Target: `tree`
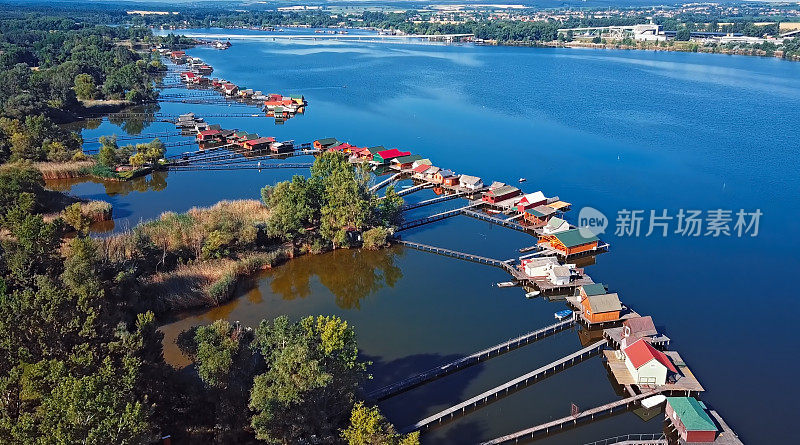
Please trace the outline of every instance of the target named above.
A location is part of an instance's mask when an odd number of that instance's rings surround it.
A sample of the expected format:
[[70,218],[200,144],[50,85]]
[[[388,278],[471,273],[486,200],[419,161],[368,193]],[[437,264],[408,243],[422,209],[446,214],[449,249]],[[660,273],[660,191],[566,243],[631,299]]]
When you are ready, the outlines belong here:
[[419,432],[414,432],[405,436],[397,433],[394,428],[380,413],[377,407],[367,407],[362,402],[358,402],[354,407],[351,413],[350,422],[347,428],[342,431],[342,438],[350,445],[419,445]]
[[95,99],[98,93],[94,80],[91,75],[84,73],[75,76],[74,89],[76,95],[79,99],[88,100]]
[[683,27],[677,31],[676,34],[675,40],[678,41],[689,41],[691,37],[691,32],[688,27]]
[[399,224],[402,220],[402,210],[404,203],[404,199],[398,195],[393,186],[388,186],[386,190],[385,197],[379,201],[376,206],[376,216],[378,219],[378,223],[387,226],[394,226]]
[[115,136],[110,137],[105,136],[98,138],[101,145],[98,155],[98,162],[102,165],[108,167],[114,167],[117,163],[117,151],[119,148],[117,144]]
[[199,327],[195,334],[196,351],[195,360],[200,378],[208,386],[224,390],[229,384],[229,379],[236,354],[240,353],[242,332],[241,326],[234,326],[226,320],[218,320],[210,325]]
[[320,198],[318,188],[310,181],[301,175],[295,175],[290,182],[282,182],[273,187],[265,187],[262,191],[262,198],[271,211],[267,224],[267,231],[270,236],[282,239],[292,240],[304,235],[307,227],[317,223],[320,210]]
[[346,323],[337,317],[307,317],[296,323],[292,323],[283,315],[272,322],[262,321],[256,331],[253,346],[263,357],[268,371],[255,377],[250,397],[250,409],[255,411],[251,423],[258,439],[288,443],[306,442],[314,438],[319,442],[334,442],[347,419],[347,414],[353,406],[357,385],[364,376],[366,364],[358,360],[358,352],[354,332]]

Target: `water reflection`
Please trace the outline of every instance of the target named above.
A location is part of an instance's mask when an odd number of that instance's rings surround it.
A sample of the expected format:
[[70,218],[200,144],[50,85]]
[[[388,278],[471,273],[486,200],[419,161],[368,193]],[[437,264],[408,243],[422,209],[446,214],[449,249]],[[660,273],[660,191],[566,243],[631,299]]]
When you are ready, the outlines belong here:
[[105,193],[109,196],[125,196],[132,192],[163,191],[167,186],[168,171],[156,171],[149,175],[140,177],[127,181],[113,181],[92,177],[86,177],[52,180],[47,180],[46,184],[49,189],[60,191],[70,191],[72,187],[78,184],[89,182],[104,185]]
[[337,306],[343,309],[360,309],[360,300],[386,287],[393,287],[403,276],[401,269],[395,263],[395,257],[402,254],[402,248],[395,247],[390,249],[383,249],[375,251],[359,250],[339,250],[322,255],[309,255],[291,260],[286,264],[271,271],[268,275],[271,279],[270,284],[271,291],[286,300],[308,297],[311,293],[311,277],[316,276],[321,284],[327,288],[335,297]]

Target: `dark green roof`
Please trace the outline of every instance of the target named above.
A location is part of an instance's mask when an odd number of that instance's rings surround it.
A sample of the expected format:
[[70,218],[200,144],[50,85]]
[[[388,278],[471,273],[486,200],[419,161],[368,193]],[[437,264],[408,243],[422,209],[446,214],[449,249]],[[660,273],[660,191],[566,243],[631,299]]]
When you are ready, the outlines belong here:
[[368,148],[368,151],[372,154],[374,155],[381,151],[387,150],[386,149],[384,146],[380,145],[378,146],[376,146]]
[[667,401],[680,419],[687,431],[717,431],[717,428],[713,421],[705,411],[705,406],[699,401],[692,397],[667,397]]
[[321,146],[325,147],[338,144],[338,140],[335,138],[322,138],[324,139],[320,139],[317,141]]
[[421,155],[413,154],[412,155],[402,156],[393,159],[392,162],[396,161],[401,164],[403,164],[413,162],[422,159]]
[[588,237],[584,236],[583,231],[579,229],[573,229],[553,234],[565,247],[574,247],[600,240],[596,236],[592,235],[586,231],[589,235]]
[[595,283],[591,284],[583,285],[582,288],[584,292],[587,296],[598,295],[604,294],[607,292],[605,286],[601,283]]

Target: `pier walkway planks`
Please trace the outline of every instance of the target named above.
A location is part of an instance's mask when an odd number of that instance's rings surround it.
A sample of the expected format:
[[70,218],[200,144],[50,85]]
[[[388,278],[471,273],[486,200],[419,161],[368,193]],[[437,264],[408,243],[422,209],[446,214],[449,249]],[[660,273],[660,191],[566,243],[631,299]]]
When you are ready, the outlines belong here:
[[565,428],[569,426],[576,425],[582,421],[592,421],[595,417],[610,414],[621,409],[626,410],[631,406],[637,404],[641,400],[661,392],[661,389],[652,391],[612,402],[581,412],[574,416],[568,416],[507,435],[482,443],[482,445],[493,445],[514,442],[531,439],[535,437],[548,434]]
[[366,396],[369,401],[381,401],[449,374],[487,360],[544,338],[567,329],[575,325],[575,318],[571,318],[527,333],[495,345],[456,360],[425,371],[371,392]]
[[377,184],[376,184],[370,188],[370,191],[374,192],[386,186],[392,182],[396,181],[402,174],[403,173],[395,173],[386,179]]
[[606,341],[602,340],[544,366],[484,392],[467,400],[424,419],[406,428],[401,432],[406,433],[429,428],[430,426],[464,413],[469,409],[485,404],[515,390],[520,387],[527,386],[530,382],[535,381],[554,373],[560,369],[564,369],[587,358],[591,357],[600,352],[606,346]]

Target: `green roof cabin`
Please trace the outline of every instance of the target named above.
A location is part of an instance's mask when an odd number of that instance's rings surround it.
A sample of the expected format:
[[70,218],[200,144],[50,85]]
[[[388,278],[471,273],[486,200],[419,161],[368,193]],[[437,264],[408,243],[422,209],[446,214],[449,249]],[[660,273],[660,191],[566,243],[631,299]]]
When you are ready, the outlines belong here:
[[706,411],[705,405],[700,401],[692,397],[667,397],[665,412],[666,415],[675,427],[681,439],[686,442],[698,443],[713,443],[716,439],[718,428]]

